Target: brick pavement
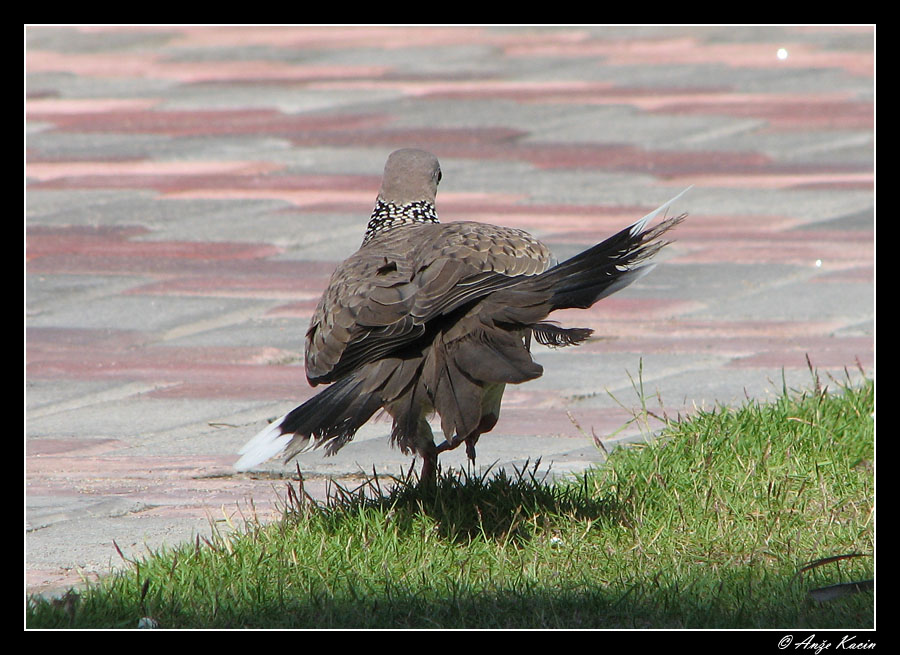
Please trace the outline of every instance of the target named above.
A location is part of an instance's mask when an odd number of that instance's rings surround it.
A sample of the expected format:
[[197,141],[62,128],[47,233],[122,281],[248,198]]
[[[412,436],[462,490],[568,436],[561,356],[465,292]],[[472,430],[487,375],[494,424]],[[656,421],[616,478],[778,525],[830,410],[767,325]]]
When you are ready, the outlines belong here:
[[[479,463],[506,465],[539,455],[557,471],[576,471],[603,458],[585,433],[592,429],[610,444],[635,437],[635,430],[615,432],[630,416],[622,406],[638,406],[631,382],[641,368],[645,393],[659,396],[670,415],[777,393],[783,376],[794,387],[808,386],[807,355],[824,380],[860,365],[874,374],[874,34],[869,27],[765,28],[501,28],[30,27],[26,31],[26,580],[28,590],[57,589],[118,565],[113,540],[129,555],[188,539],[251,510],[272,517],[282,484],[276,477],[233,475],[234,451],[271,418],[311,395],[302,372],[302,336],[332,266],[359,246],[387,153],[405,145],[436,152],[445,171],[437,206],[443,220],[485,220],[529,229],[564,258],[612,233],[692,183],[695,187],[676,208],[691,212],[654,274],[588,311],[560,313],[565,324],[594,327],[600,338],[578,349],[536,351],[545,377],[508,391],[499,425],[479,443]],[[389,423],[376,421],[333,459],[315,452],[299,458],[311,492],[322,495],[329,476],[348,481],[361,470],[395,473],[412,462],[386,445]],[[464,454],[451,452],[443,464],[463,465]]]

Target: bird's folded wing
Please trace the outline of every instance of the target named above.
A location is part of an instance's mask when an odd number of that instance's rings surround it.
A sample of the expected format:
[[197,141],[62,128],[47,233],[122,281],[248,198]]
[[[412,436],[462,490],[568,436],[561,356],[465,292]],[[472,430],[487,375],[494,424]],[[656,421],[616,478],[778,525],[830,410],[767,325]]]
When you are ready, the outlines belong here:
[[540,274],[550,266],[552,258],[547,247],[521,230],[472,222],[412,225],[394,229],[374,239],[347,260],[336,270],[315,314],[307,335],[306,370],[310,383],[330,382],[363,365],[400,350],[420,337],[429,322],[509,284],[516,276]]

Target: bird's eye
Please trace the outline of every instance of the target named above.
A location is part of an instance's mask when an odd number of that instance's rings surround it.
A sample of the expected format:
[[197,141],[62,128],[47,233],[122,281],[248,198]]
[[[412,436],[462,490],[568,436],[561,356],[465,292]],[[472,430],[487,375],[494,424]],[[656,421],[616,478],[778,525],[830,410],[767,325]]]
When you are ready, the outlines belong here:
[[437,173],[436,183],[439,184],[442,178],[442,173],[439,169]]

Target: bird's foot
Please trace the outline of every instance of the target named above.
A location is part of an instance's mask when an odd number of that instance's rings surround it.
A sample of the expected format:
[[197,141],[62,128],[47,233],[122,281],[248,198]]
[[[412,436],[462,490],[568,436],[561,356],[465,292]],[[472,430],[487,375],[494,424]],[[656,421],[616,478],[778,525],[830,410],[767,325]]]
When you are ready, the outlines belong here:
[[426,452],[422,452],[422,466],[419,478],[419,486],[432,485],[436,482],[437,470],[437,461],[439,450],[432,445]]
[[475,444],[475,439],[466,439],[465,443],[466,445],[466,453],[468,458],[474,466],[476,457]]

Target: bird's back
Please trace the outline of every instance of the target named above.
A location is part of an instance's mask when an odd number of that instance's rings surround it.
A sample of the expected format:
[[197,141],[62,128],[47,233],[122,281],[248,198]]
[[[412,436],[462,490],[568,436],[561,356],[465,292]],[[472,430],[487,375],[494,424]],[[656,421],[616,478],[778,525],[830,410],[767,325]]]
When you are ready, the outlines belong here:
[[546,271],[553,261],[549,248],[528,233],[518,229],[475,222],[404,224],[375,235],[335,270],[312,318],[306,341],[306,375],[312,384],[333,381],[364,364],[409,346],[422,336],[430,322],[444,319],[455,310],[519,279]]

